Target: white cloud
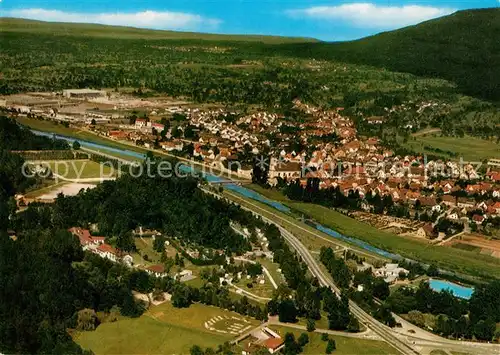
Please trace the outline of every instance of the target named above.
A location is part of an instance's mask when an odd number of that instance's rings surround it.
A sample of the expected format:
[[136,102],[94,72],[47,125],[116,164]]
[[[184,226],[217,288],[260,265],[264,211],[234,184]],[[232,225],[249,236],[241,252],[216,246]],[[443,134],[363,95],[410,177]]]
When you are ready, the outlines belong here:
[[114,13],[87,13],[69,12],[36,8],[28,9],[16,9],[3,12],[2,16],[14,17],[55,22],[63,22],[94,23],[110,25],[127,26],[157,29],[186,30],[212,30],[218,26],[221,21],[216,19],[206,18],[196,14],[166,11],[146,11],[131,13],[118,12]]
[[450,8],[414,5],[398,6],[381,6],[371,3],[350,3],[336,6],[319,6],[287,11],[288,14],[296,18],[303,17],[311,18],[330,21],[340,20],[360,28],[376,28],[383,29],[396,28],[416,24],[423,21],[450,14],[457,10]]

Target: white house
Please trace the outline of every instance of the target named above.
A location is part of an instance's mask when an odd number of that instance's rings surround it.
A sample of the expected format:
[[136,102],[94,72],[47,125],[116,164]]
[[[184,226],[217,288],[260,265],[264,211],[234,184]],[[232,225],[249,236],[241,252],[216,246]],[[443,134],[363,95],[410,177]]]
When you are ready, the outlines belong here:
[[104,243],[96,247],[95,252],[96,254],[103,258],[106,258],[114,262],[118,261],[118,251],[114,248],[108,244]]
[[377,269],[373,272],[376,277],[383,277],[385,282],[391,283],[395,281],[396,281],[400,274],[400,273],[404,273],[405,275],[409,275],[409,271],[401,267],[400,268],[398,264],[391,263],[387,263],[384,267]]

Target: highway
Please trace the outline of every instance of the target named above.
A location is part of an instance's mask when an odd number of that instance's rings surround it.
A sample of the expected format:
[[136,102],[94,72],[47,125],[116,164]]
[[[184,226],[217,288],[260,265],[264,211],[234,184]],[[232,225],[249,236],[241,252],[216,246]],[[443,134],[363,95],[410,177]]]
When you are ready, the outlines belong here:
[[[351,313],[376,334],[403,354],[413,355],[420,353],[411,346],[397,336],[394,335],[392,329],[380,323],[362,309],[356,303],[349,301]],[[317,278],[321,285],[329,287],[337,293],[337,295],[340,295],[340,291],[333,282],[330,277],[325,274],[307,248],[293,235],[282,227],[278,226],[280,229],[282,235],[286,240],[297,252],[302,258],[307,265],[311,273]]]
[[[500,354],[500,346],[496,344],[482,343],[478,343],[467,341],[458,341],[446,339],[422,330],[417,334],[401,334],[395,329],[393,329],[381,323],[366,312],[351,300],[349,303],[351,312],[362,323],[370,329],[377,335],[404,355],[412,355],[419,354],[422,347],[434,349],[453,350],[460,351],[472,354]],[[280,230],[285,239],[296,251],[302,258],[308,267],[312,275],[316,277],[321,285],[329,287],[340,295],[340,291],[333,282],[330,276],[323,271],[308,249],[304,246],[300,240],[284,228],[276,220],[283,220],[281,216],[264,209],[256,204],[232,193],[227,193],[237,200],[244,201],[246,205],[252,206],[251,208],[242,205],[233,200],[230,201],[238,204],[243,208],[259,216],[268,223],[276,225]],[[293,224],[296,228],[304,229],[301,226],[292,222],[285,220],[288,223]],[[204,189],[202,190],[221,198],[221,196]],[[267,215],[273,216],[274,221],[263,215],[263,212]]]
[[[475,354],[500,354],[500,346],[495,344],[477,343],[465,341],[455,341],[443,338],[421,330],[416,334],[411,335],[398,333],[398,329],[392,329],[382,324],[367,313],[356,304],[350,300],[350,307],[351,311],[357,318],[377,335],[403,354],[419,354],[419,347],[434,348],[440,348],[446,350],[453,350]],[[304,246],[300,240],[273,219],[281,220],[282,224],[288,224],[296,228],[312,235],[317,238],[326,239],[318,233],[315,233],[294,222],[285,219],[279,215],[269,211],[257,205],[238,195],[227,192],[231,197],[232,202],[238,204],[243,208],[259,216],[267,222],[276,225],[280,230],[283,236],[302,258],[307,265],[310,271],[318,280],[321,284],[330,288],[339,294],[339,290],[335,285],[329,275],[325,274],[308,249]],[[224,197],[202,188],[202,190],[219,198],[224,198]],[[250,208],[242,205],[234,200],[244,201]],[[273,220],[263,215],[264,212],[267,216],[272,216]],[[175,159],[186,160],[176,156]],[[169,155],[161,151],[160,154]],[[118,157],[112,156],[113,160]],[[99,155],[104,155],[100,151]]]

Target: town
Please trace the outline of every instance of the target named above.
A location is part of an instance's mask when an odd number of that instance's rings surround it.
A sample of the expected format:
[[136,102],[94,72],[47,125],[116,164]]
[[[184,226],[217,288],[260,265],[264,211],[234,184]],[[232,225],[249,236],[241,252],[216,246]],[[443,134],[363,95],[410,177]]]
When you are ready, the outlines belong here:
[[[327,112],[295,100],[294,109],[305,117],[298,127],[292,129],[283,115],[262,111],[247,114],[221,109],[205,109],[188,102],[170,102],[166,100],[137,100],[130,96],[95,90],[65,90],[59,94],[33,94],[3,98],[3,110],[20,116],[57,122],[91,132],[96,135],[197,161],[209,168],[228,173],[238,178],[251,180],[256,158],[268,159],[268,185],[281,186],[298,182],[302,188],[308,189],[308,181],[316,178],[320,190],[337,189],[345,196],[357,196],[356,209],[350,215],[382,229],[429,240],[444,245],[462,244],[485,249],[491,256],[500,257],[500,243],[488,238],[499,234],[500,204],[500,159],[492,158],[484,162],[472,162],[450,159],[433,159],[424,155],[396,155],[392,150],[381,145],[379,138],[358,136],[354,121],[342,115],[342,107]],[[370,125],[382,124],[382,119],[367,118]]]
[[498,65],[500,11],[491,4],[478,10],[465,3],[362,3],[316,4],[218,1],[209,3],[133,4],[129,1],[100,5],[89,1],[35,6],[22,0],[2,3],[2,67],[0,90],[0,354],[63,354],[320,355],[488,355],[500,352],[500,73]]

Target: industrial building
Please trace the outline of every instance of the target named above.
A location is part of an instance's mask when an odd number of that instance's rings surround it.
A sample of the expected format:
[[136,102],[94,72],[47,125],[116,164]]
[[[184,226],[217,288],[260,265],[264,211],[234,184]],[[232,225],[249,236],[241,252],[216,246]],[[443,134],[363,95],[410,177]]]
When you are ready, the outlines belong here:
[[66,89],[68,90],[63,90],[63,96],[67,98],[80,99],[89,99],[106,97],[106,91],[101,90],[85,89]]

